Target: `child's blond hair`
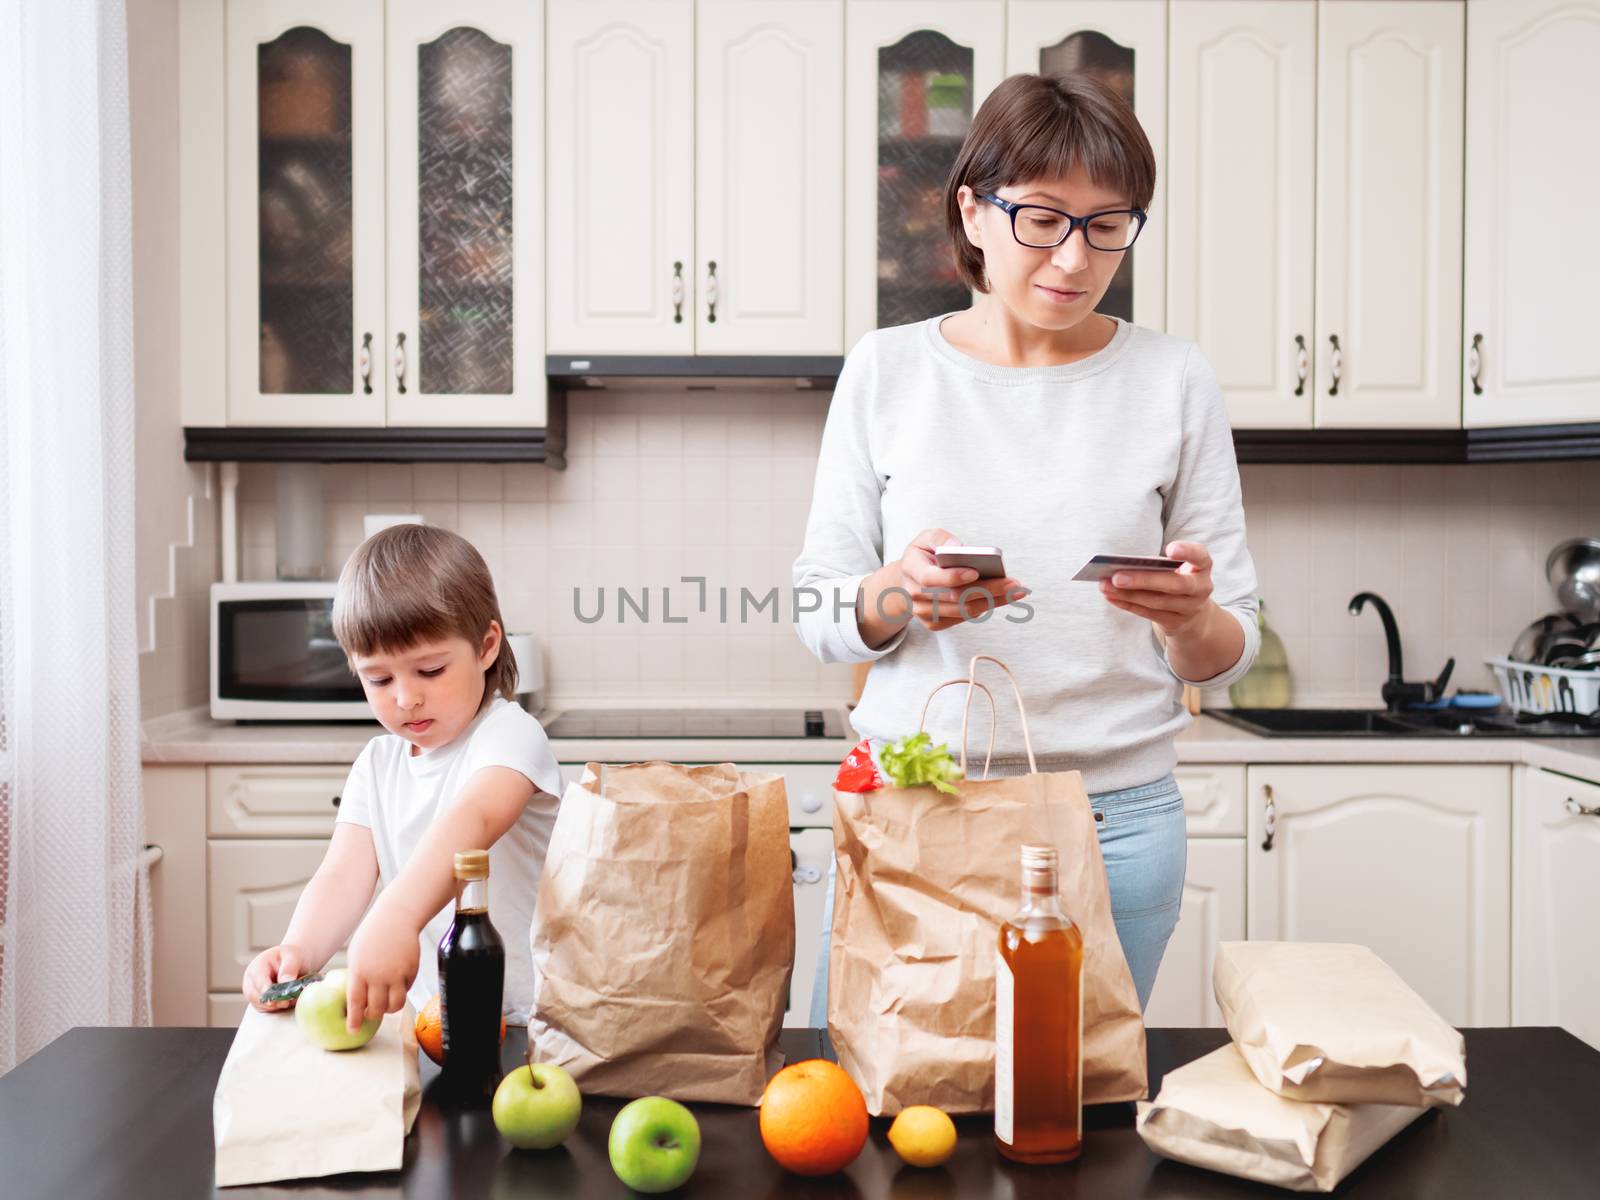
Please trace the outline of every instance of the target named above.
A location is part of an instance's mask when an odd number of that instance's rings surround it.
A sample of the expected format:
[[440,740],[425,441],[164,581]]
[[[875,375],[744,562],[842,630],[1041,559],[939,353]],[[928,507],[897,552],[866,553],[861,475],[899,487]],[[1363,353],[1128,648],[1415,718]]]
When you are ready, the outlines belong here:
[[406,650],[423,642],[456,636],[466,639],[477,653],[492,621],[501,625],[502,641],[497,658],[485,671],[485,687],[480,708],[497,693],[516,701],[517,668],[503,637],[505,628],[489,568],[476,548],[462,536],[437,526],[407,523],[386,527],[365,540],[347,560],[338,581],[333,610],[333,632],[348,657]]

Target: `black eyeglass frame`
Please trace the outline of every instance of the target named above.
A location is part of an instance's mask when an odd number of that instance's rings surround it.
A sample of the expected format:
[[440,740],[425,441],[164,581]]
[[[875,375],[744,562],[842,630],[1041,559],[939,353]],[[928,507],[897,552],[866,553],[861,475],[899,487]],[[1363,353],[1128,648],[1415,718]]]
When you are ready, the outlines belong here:
[[[1049,206],[1013,202],[987,192],[974,192],[975,198],[995,205],[1008,214],[1014,239],[1018,244],[1031,249],[1053,249],[1065,243],[1076,229],[1082,228],[1086,246],[1101,253],[1120,253],[1132,248],[1148,219],[1148,211],[1135,207],[1097,211],[1084,216],[1077,216]],[[1037,208],[1066,218],[1068,226],[1060,240],[1048,246],[1040,246],[1024,242],[1015,228],[1017,213],[1024,208]],[[1126,245],[1113,249],[1101,248],[1090,239],[1089,222],[1108,215],[1132,215],[1137,222],[1134,234]]]

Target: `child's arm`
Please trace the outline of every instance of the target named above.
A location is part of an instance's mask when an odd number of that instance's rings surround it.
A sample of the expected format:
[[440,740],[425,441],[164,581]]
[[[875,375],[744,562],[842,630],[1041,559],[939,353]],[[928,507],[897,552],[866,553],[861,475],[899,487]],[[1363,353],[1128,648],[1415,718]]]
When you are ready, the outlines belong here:
[[258,955],[246,970],[241,990],[252,1005],[263,1012],[289,1005],[289,1001],[263,1006],[258,999],[263,989],[276,982],[298,978],[309,972],[320,970],[356,928],[371,898],[378,879],[378,865],[370,828],[343,821],[336,826],[328,849],[319,867],[302,892],[282,942]]
[[523,773],[506,766],[486,766],[473,773],[461,790],[455,803],[447,807],[426,831],[407,863],[378,899],[356,933],[350,947],[347,1010],[351,1031],[358,1028],[364,1018],[376,1018],[403,1008],[406,992],[417,974],[420,930],[454,897],[454,854],[461,849],[489,849],[516,821],[538,789]]

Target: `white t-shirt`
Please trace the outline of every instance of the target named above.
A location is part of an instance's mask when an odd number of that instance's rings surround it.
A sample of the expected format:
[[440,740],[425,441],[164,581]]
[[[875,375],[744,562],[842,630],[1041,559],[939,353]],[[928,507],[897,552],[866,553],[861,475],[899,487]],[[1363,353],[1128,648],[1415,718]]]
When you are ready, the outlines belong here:
[[[381,886],[395,879],[436,817],[455,801],[470,778],[481,768],[499,766],[519,771],[539,789],[507,832],[490,848],[489,916],[505,945],[506,969],[503,1009],[508,1024],[526,1025],[534,997],[529,933],[542,869],[562,789],[561,771],[540,723],[519,706],[497,695],[462,733],[449,744],[412,756],[409,743],[396,734],[373,737],[354,763],[342,796],[337,820],[370,828],[378,862]],[[453,898],[420,932],[419,970],[407,996],[418,1011],[438,991],[437,946],[453,922]]]

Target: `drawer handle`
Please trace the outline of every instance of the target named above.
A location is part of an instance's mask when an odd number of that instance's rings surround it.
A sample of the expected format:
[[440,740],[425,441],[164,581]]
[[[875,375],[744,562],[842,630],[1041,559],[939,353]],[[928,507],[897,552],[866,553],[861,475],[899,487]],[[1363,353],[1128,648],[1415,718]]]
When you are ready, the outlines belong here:
[[339,795],[332,796],[332,806],[336,809],[340,807],[342,797]]
[[1263,785],[1263,792],[1265,799],[1264,822],[1265,836],[1262,846],[1264,851],[1271,851],[1275,839],[1276,807],[1271,785]]
[[1569,812],[1576,816],[1600,817],[1600,806],[1592,806],[1584,805],[1575,798],[1568,796],[1565,806]]
[[798,885],[812,885],[821,881],[822,874],[819,868],[808,865],[794,870],[792,876],[794,883]]

